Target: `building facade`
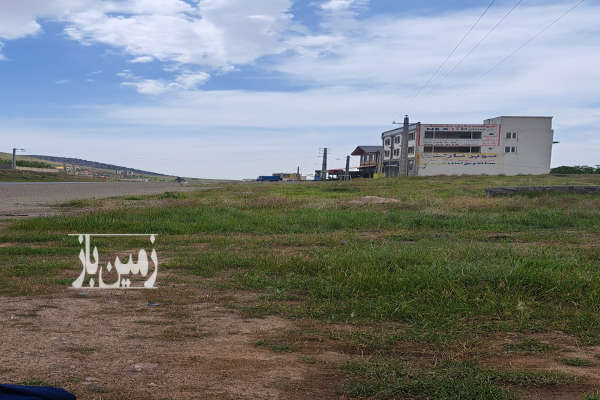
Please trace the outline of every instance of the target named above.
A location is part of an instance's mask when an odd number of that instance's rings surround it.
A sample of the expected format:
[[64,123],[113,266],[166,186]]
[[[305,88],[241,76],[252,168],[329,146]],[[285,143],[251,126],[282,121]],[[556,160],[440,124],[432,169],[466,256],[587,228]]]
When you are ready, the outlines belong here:
[[420,123],[408,124],[407,164],[403,164],[401,158],[402,137],[405,127],[387,131],[382,133],[383,149],[383,169],[387,177],[406,175],[412,176],[451,175],[496,175],[549,174],[553,141],[552,117],[520,117],[504,116],[486,120],[481,124],[426,124]]
[[353,156],[360,156],[360,164],[358,168],[361,176],[367,178],[372,178],[377,171],[380,159],[381,154],[383,150],[383,146],[359,146],[350,154]]

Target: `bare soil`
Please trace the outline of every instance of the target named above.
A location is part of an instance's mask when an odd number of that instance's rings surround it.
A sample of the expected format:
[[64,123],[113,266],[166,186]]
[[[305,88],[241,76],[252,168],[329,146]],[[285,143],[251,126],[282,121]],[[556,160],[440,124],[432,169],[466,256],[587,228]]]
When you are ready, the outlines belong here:
[[119,196],[157,194],[172,191],[188,191],[198,189],[191,186],[181,185],[176,183],[146,182],[77,182],[67,183],[63,182],[5,183],[0,183],[0,217],[53,215],[60,211],[52,206],[58,203],[76,200],[87,200]]
[[[314,357],[317,363],[304,362],[313,350],[304,346],[302,352],[278,352],[258,344],[262,338],[297,329],[293,321],[275,317],[246,318],[227,304],[252,300],[253,294],[216,292],[211,289],[196,289],[171,287],[151,291],[100,291],[70,290],[48,297],[14,298],[0,298],[1,354],[0,381],[13,383],[39,381],[66,388],[82,399],[326,399],[342,398],[337,394],[341,382],[336,362],[345,359],[343,355],[316,347]],[[150,307],[147,302],[154,296],[159,298],[159,306]]]

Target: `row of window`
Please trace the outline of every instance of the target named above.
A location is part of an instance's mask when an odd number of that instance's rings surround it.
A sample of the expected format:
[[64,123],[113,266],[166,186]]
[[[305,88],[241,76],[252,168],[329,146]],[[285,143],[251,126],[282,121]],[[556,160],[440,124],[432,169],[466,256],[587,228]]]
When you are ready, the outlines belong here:
[[438,131],[434,132],[430,131],[424,134],[425,139],[482,139],[482,131]]
[[[415,148],[413,147],[409,147],[408,146],[407,151],[409,155],[413,155],[415,152]],[[395,157],[399,157],[400,155],[400,149],[394,149],[393,152],[393,156]],[[385,157],[389,157],[390,153],[390,151],[385,151]]]
[[365,154],[367,155],[362,155],[361,158],[362,162],[376,161],[376,155],[374,154]]
[[[481,153],[481,146],[424,146],[423,153]],[[517,147],[511,146],[505,146],[505,153],[517,153]],[[400,149],[393,149],[393,157],[400,157]],[[414,154],[415,148],[413,147],[408,147],[408,154],[410,155]],[[390,151],[385,151],[385,157],[389,159]]]
[[[384,144],[387,146],[391,145],[393,139],[393,143],[396,144],[400,144],[401,142],[401,135],[398,135],[391,138],[389,137],[385,139]],[[414,132],[410,132],[408,136],[408,140],[411,141],[411,140],[415,140],[415,134]]]

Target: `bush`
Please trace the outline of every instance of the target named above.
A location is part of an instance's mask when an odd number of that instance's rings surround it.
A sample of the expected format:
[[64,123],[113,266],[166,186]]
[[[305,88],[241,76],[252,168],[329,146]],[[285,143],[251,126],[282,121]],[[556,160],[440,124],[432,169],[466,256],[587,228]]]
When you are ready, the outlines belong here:
[[[39,161],[19,160],[16,161],[17,166],[23,167],[36,168],[40,168],[53,169],[55,168],[51,165],[47,163]],[[11,166],[12,164],[12,160],[8,159],[0,159],[0,164],[4,166]]]
[[600,166],[596,167],[586,166],[561,166],[552,169],[550,173],[557,174],[600,174]]

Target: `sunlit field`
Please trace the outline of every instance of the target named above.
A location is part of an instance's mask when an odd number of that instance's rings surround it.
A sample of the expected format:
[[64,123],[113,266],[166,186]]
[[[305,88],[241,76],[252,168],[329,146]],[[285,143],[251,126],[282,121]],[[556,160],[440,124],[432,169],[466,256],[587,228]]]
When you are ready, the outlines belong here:
[[[229,331],[209,332],[199,328],[203,317],[194,311],[197,304],[208,302],[234,318],[261,324],[244,345],[268,357],[281,357],[305,371],[306,387],[315,387],[320,398],[360,398],[471,399],[556,398],[594,399],[600,386],[600,195],[552,194],[488,198],[483,189],[490,186],[600,184],[600,176],[507,177],[451,177],[367,180],[333,183],[271,184],[226,184],[211,190],[103,200],[76,201],[60,205],[61,215],[39,218],[3,220],[0,226],[0,292],[6,313],[30,316],[7,318],[3,329],[11,335],[43,336],[48,328],[40,301],[63,307],[62,299],[107,301],[110,295],[97,292],[81,294],[67,288],[81,269],[77,256],[80,246],[68,233],[158,233],[157,250],[162,261],[157,290],[117,296],[124,301],[137,301],[128,313],[115,311],[115,317],[132,322],[119,331],[135,343],[137,326],[153,325],[155,344],[172,342],[213,346],[215,338],[229,335]],[[95,399],[171,398],[133,385],[124,392],[124,380],[102,385],[104,392],[91,392],[85,380],[92,372],[55,375],[49,367],[32,368],[15,371],[0,368],[0,375],[23,383],[32,380],[60,385]],[[74,351],[72,345],[45,349],[42,356],[47,360],[75,357],[93,369],[96,362],[106,368],[92,342],[89,351]],[[102,246],[104,252],[136,245],[134,239],[104,239]],[[173,398],[188,398],[188,383],[175,383]],[[277,389],[293,398],[303,398],[291,385]],[[161,322],[138,322],[154,311],[160,314]],[[149,301],[166,305],[153,311],[143,306]],[[124,349],[124,358],[134,359],[135,347]],[[83,333],[92,326],[78,327]]]

